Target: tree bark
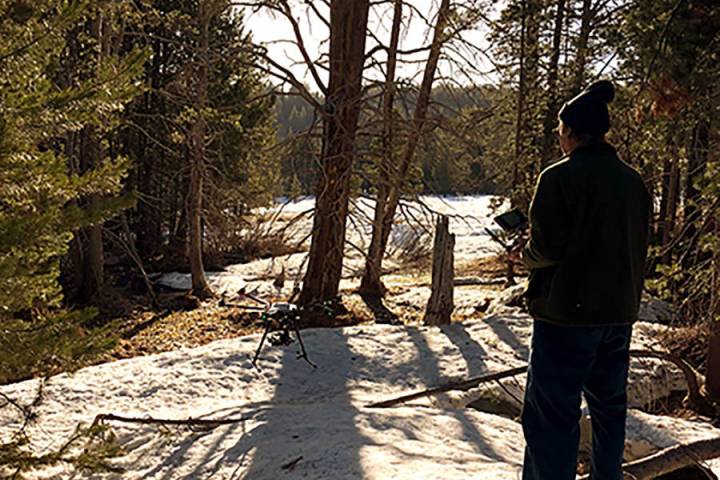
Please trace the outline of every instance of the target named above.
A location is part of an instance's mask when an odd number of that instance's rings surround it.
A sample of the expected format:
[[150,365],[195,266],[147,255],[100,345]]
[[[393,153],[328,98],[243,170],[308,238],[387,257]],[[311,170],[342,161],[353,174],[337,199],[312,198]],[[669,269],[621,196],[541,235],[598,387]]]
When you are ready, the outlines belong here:
[[[85,301],[91,301],[103,287],[104,277],[104,249],[101,223],[97,223],[84,228],[84,244],[82,258],[82,275],[81,298]],[[103,149],[96,126],[89,125],[83,128],[81,136],[80,155],[81,172],[86,172],[98,166],[103,155]],[[101,57],[108,53],[108,22],[102,18],[102,14],[98,13],[98,17],[90,21],[90,34],[98,44],[96,56]],[[91,212],[99,207],[100,197],[95,194],[88,197],[86,207]]]
[[519,63],[518,84],[516,104],[515,156],[515,161],[513,166],[512,183],[511,188],[515,188],[519,183],[521,175],[521,168],[520,161],[523,151],[522,141],[523,141],[522,131],[525,106],[525,101],[526,83],[525,79],[526,73],[525,69],[526,43],[526,30],[527,20],[526,7],[527,3],[526,0],[521,0],[521,7],[520,37],[519,48]]
[[384,296],[385,288],[381,281],[381,275],[383,252],[384,247],[381,241],[383,228],[383,218],[390,184],[394,167],[394,154],[393,107],[395,92],[395,77],[402,13],[403,0],[395,0],[390,44],[388,49],[387,70],[383,100],[383,155],[378,173],[376,203],[374,214],[371,241],[360,288],[364,295],[379,296]]
[[[688,225],[684,235],[690,242],[684,248],[695,253],[696,247],[695,237],[697,230],[696,224],[701,223],[699,212],[697,204],[701,197],[701,192],[696,186],[696,182],[705,175],[709,150],[709,128],[707,120],[701,118],[693,129],[688,150],[688,159],[686,181],[684,188],[683,223]],[[697,261],[697,254],[683,256],[683,269],[689,271],[690,267]]]
[[437,221],[433,252],[431,295],[426,308],[424,325],[436,325],[449,324],[451,320],[451,315],[454,308],[453,298],[454,276],[454,255],[455,235],[449,233],[449,221],[447,216],[440,216]]
[[[711,399],[716,400],[720,400],[720,252],[716,248],[713,254],[710,287],[710,298],[707,317],[710,322],[710,336],[708,344],[708,355],[706,367],[706,382],[705,389]],[[715,230],[715,235],[720,236],[720,222],[715,221],[713,226]],[[707,213],[713,215],[717,218],[717,214],[712,212]]]
[[358,0],[351,2],[340,0],[331,0],[330,8],[329,82],[325,105],[321,159],[321,174],[317,189],[312,238],[307,268],[299,300],[301,304],[330,300],[337,297],[343,261],[351,173],[354,160],[355,137],[362,96],[361,86],[365,55],[366,32],[369,9],[369,0]]
[[[715,248],[712,253],[712,268],[710,274],[711,276],[709,288],[709,301],[707,317],[709,319],[711,335],[709,340],[707,366],[706,369],[706,390],[710,397],[715,400],[720,400],[720,249]],[[710,229],[714,231],[716,238],[720,238],[720,216],[717,212],[711,210],[705,214],[713,216],[708,221]]]
[[[679,176],[678,153],[672,132],[668,139],[668,156],[665,161],[664,165],[663,188],[663,205],[661,221],[662,221],[661,241],[663,246],[668,245],[672,238],[675,229],[675,225],[679,195]],[[669,248],[662,258],[662,263],[669,265],[672,259],[672,252]]]
[[575,95],[581,91],[583,87],[585,79],[588,46],[591,29],[591,22],[593,17],[592,0],[583,0],[581,16],[581,22],[580,31],[576,43],[576,54],[573,79],[571,86],[571,95]]
[[705,173],[708,158],[709,148],[709,126],[706,119],[697,120],[692,132],[688,155],[687,176],[685,190],[684,219],[692,218],[697,210],[696,202],[699,198],[701,193],[695,184]]
[[[624,464],[622,469],[625,480],[650,480],[695,464],[720,456],[720,438],[713,438],[685,444],[679,444],[659,451],[652,455]],[[589,480],[590,475],[584,475],[578,480]]]
[[532,179],[536,176],[539,163],[537,159],[542,156],[543,129],[542,124],[538,125],[537,116],[541,114],[541,95],[539,77],[539,63],[540,57],[539,44],[540,24],[543,6],[539,0],[523,0],[522,5],[521,16],[519,80],[517,101],[515,147],[515,164],[513,168],[512,191],[512,198],[513,204],[522,209],[527,209],[531,199],[534,183]]
[[[143,193],[138,202],[137,213],[138,248],[141,256],[146,259],[153,257],[158,251],[162,244],[162,227],[167,224],[162,215],[165,198],[170,187],[162,184],[161,176],[163,172],[162,164],[167,161],[155,155],[156,151],[148,140],[147,135],[139,132],[135,129],[130,129],[129,134],[132,138],[131,149],[138,177],[137,184],[139,191]],[[165,57],[161,49],[162,44],[158,39],[153,42],[153,55],[148,67],[149,84],[153,91],[157,91],[162,88],[161,79],[161,70]],[[163,99],[152,92],[145,92],[142,98],[138,99],[139,111],[144,119],[152,115],[163,116],[166,112]],[[143,121],[145,128],[150,121]]]
[[209,59],[209,33],[210,13],[206,2],[200,2],[200,46],[198,72],[197,89],[195,101],[196,117],[190,131],[190,157],[191,161],[190,184],[188,195],[188,221],[189,241],[188,256],[191,272],[192,293],[200,298],[209,297],[212,293],[205,277],[202,254],[202,215],[203,185],[205,173],[205,152],[206,130],[204,111],[207,105],[207,99]]
[[670,237],[670,230],[668,222],[669,216],[669,210],[671,206],[671,196],[673,173],[673,156],[670,152],[674,151],[674,133],[670,125],[665,135],[665,144],[663,148],[664,155],[663,156],[662,171],[660,179],[660,200],[659,211],[656,234],[659,240],[661,245],[666,245]]
[[[83,269],[83,279],[82,296],[85,301],[89,301],[93,299],[103,287],[104,279],[104,249],[101,223],[84,228],[88,239],[83,257],[84,262]],[[93,196],[89,199],[88,206],[91,210],[97,207],[97,198]]]
[[[83,302],[90,302],[102,288],[104,276],[104,253],[102,233],[102,224],[93,224],[83,228],[80,236],[82,248],[81,259],[82,264],[81,268],[80,297]],[[82,129],[79,155],[80,159],[81,172],[87,172],[99,164],[101,146],[95,126],[87,126]],[[90,195],[85,204],[85,208],[90,211],[96,210],[99,205],[99,199],[97,195]]]
[[[433,84],[442,46],[445,40],[445,28],[447,24],[450,10],[450,0],[442,0],[438,13],[428,58],[413,115],[413,122],[406,142],[403,149],[398,169],[389,180],[389,187],[387,193],[387,198],[376,204],[375,220],[367,262],[371,268],[366,267],[365,275],[368,279],[362,282],[367,285],[370,292],[382,294],[382,289],[379,280],[382,262],[398,204],[402,188],[404,184],[425,124]],[[369,273],[372,269],[372,275],[377,276],[377,281],[371,278]]]
[[[177,176],[175,184],[171,194],[171,205],[168,212],[173,222],[169,225],[169,239],[168,244],[163,254],[163,267],[167,269],[175,269],[187,271],[188,247],[188,209],[186,208],[189,189],[189,175],[184,172]],[[186,154],[185,162],[189,161],[189,156]]]
[[562,28],[564,23],[565,5],[566,0],[557,0],[556,5],[555,19],[552,43],[552,50],[549,61],[548,70],[548,80],[547,84],[548,94],[548,98],[544,123],[544,130],[543,153],[540,159],[539,171],[543,170],[557,154],[558,150],[557,142],[555,132],[555,127],[557,123],[558,105],[558,67],[562,37]]

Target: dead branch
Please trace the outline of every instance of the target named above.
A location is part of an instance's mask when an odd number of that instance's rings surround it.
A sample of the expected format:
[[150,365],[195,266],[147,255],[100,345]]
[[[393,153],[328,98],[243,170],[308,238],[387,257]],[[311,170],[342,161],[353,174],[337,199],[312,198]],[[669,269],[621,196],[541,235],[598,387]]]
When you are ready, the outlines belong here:
[[465,286],[488,285],[494,285],[503,284],[504,280],[500,278],[492,278],[490,279],[482,277],[469,276],[467,277],[458,277],[454,279],[454,286]]
[[121,241],[125,246],[130,257],[136,265],[142,276],[153,306],[158,307],[158,301],[152,283],[149,278],[145,269],[141,257],[138,252],[128,224],[127,217],[123,211],[120,216],[120,220],[124,237],[126,237]]
[[289,471],[292,471],[295,467],[303,458],[303,456],[299,456],[293,460],[282,465],[281,469]]
[[[682,468],[693,465],[699,462],[720,457],[720,438],[712,438],[673,446],[659,451],[649,456],[623,464],[624,480],[650,480],[662,475],[673,472]],[[578,480],[588,480],[591,476],[585,475]]]
[[[315,63],[311,60],[303,39],[298,22],[293,15],[290,5],[287,0],[281,0],[280,5],[281,3],[282,8],[274,8],[278,11],[283,14],[290,23],[293,29],[296,44],[302,56],[307,67],[316,83],[316,84],[323,94],[327,94],[327,87],[320,77],[315,67]],[[268,6],[272,6],[269,3]]]
[[[415,392],[391,399],[366,405],[367,408],[385,408],[394,406],[408,401],[454,390],[464,390],[476,387],[481,384],[526,373],[529,366],[525,365],[495,373],[472,377],[466,380],[453,382],[443,385]],[[714,413],[715,411],[700,393],[697,375],[690,365],[683,360],[669,353],[659,351],[643,350],[630,350],[630,356],[636,358],[656,358],[670,362],[677,366],[685,375],[688,385],[688,397],[689,407],[702,414],[708,414],[708,408]]]
[[527,365],[504,371],[471,378],[463,381],[455,382],[402,396],[384,401],[373,403],[366,405],[367,408],[385,408],[394,406],[408,401],[454,390],[464,390],[475,387],[483,383],[490,382],[521,374],[526,372],[528,367]]
[[27,413],[26,407],[25,407],[11,397],[4,393],[0,391],[0,396],[5,402],[5,404],[0,406],[0,408],[4,407],[8,405],[12,406],[25,416]]
[[26,428],[38,417],[34,410],[41,402],[43,398],[44,390],[46,379],[43,378],[39,381],[36,393],[32,401],[27,405],[23,405],[18,401],[4,393],[0,393],[0,396],[6,403],[0,407],[1,408],[9,405],[18,410],[21,414],[23,419],[20,428],[12,435],[15,437],[20,437],[25,436]]
[[95,418],[92,425],[95,426],[109,421],[147,425],[185,426],[196,429],[213,429],[223,425],[236,424],[248,419],[243,417],[238,418],[216,419],[191,418],[183,419],[162,419],[149,416],[145,417],[129,417],[112,414],[98,414]]
[[684,374],[688,387],[688,394],[684,402],[693,410],[704,415],[716,415],[716,411],[701,393],[697,373],[688,362],[676,356],[666,352],[645,350],[630,350],[630,356],[636,358],[657,358],[672,363]]

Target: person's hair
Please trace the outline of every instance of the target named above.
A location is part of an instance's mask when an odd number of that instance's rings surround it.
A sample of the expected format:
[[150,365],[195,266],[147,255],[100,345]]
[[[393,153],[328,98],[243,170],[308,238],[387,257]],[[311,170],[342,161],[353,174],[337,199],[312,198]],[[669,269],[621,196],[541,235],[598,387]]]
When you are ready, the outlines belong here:
[[585,145],[606,140],[605,139],[605,133],[598,134],[584,133],[578,133],[576,132],[560,118],[559,119],[560,123],[563,125],[565,129],[569,130],[569,136],[577,139],[580,145]]
[[605,140],[605,134],[576,133],[572,131],[572,128],[570,128],[570,135],[578,140],[580,144],[585,145]]

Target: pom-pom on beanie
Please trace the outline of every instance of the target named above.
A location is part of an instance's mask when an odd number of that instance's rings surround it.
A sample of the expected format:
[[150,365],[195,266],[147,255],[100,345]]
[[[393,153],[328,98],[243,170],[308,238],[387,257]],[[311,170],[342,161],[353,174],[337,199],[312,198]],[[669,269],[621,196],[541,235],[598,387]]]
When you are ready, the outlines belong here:
[[571,129],[574,134],[588,134],[594,136],[604,135],[609,129],[610,125],[607,105],[614,99],[615,91],[613,84],[607,80],[601,80],[593,83],[579,94],[564,104],[559,113],[559,117],[563,123]]

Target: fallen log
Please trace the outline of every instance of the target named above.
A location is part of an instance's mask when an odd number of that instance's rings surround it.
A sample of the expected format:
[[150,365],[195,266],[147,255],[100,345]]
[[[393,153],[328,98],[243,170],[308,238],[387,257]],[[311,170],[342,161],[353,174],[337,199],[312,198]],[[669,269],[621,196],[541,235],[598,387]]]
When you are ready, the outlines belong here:
[[690,364],[684,360],[676,356],[666,352],[646,350],[630,350],[630,356],[636,358],[657,358],[672,363],[684,374],[688,388],[688,393],[683,403],[684,403],[693,410],[703,415],[713,416],[717,413],[715,409],[707,399],[702,395],[696,372]]
[[491,285],[504,284],[506,280],[499,278],[490,278],[471,276],[465,277],[459,277],[455,278],[453,282],[454,286],[464,286],[487,285]]
[[[415,392],[391,399],[366,405],[367,408],[385,408],[394,406],[408,401],[454,390],[466,390],[487,382],[495,381],[525,373],[529,367],[525,365],[519,367],[495,373],[472,377],[466,380],[448,383],[443,385]],[[655,358],[671,362],[679,368],[685,376],[688,386],[688,406],[699,413],[707,415],[710,410],[714,410],[700,392],[697,376],[693,368],[686,361],[666,352],[646,350],[630,350],[630,356],[634,358]]]
[[[649,456],[623,464],[624,480],[650,480],[662,475],[667,474],[709,459],[720,457],[720,438],[702,440],[684,444],[679,444],[659,451]],[[580,476],[578,480],[590,480],[590,475]]]
[[405,402],[424,397],[453,390],[463,390],[475,387],[483,383],[502,379],[525,373],[528,369],[527,365],[504,371],[471,378],[460,382],[454,382],[444,385],[416,392],[391,399],[366,405],[367,408],[385,408],[397,405]]
[[210,429],[225,425],[237,423],[247,420],[246,418],[208,419],[197,418],[179,419],[162,419],[150,417],[128,417],[112,414],[98,414],[95,418],[92,425],[98,425],[108,421],[127,423],[176,426],[186,426],[192,428],[197,428]]

